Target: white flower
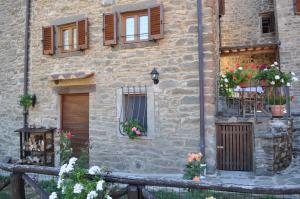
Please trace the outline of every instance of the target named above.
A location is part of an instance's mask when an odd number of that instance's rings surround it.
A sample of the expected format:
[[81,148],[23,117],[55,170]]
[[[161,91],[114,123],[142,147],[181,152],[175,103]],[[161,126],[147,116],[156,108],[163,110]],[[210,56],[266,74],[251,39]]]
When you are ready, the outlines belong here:
[[280,79],[280,76],[279,75],[275,75],[275,79],[278,80]]
[[242,70],[243,70],[243,67],[240,67],[237,69]]
[[64,195],[65,191],[65,187],[62,187],[62,192]]
[[286,86],[290,87],[292,85],[288,82],[286,85]]
[[284,79],[281,79],[281,82],[284,83]]
[[268,71],[268,69],[266,68],[262,71]]
[[98,191],[102,191],[103,190],[103,186],[104,182],[105,181],[101,180],[97,182],[96,190]]
[[68,164],[68,166],[66,168],[66,173],[68,173],[74,170],[74,168],[73,164]]
[[60,169],[59,176],[62,176],[65,172],[66,174],[66,169],[68,165],[67,164],[63,164],[65,165],[62,165]]
[[70,165],[74,165],[77,160],[77,158],[73,157],[71,159],[70,157],[69,164]]
[[291,72],[291,75],[293,76],[297,75],[293,72]]
[[223,74],[222,77],[223,78],[227,77]]
[[106,197],[106,199],[112,199],[112,196],[111,198],[108,194]]
[[86,199],[93,199],[97,197],[97,192],[96,191],[92,191],[90,192],[89,192]]
[[278,62],[275,61],[274,64],[276,67],[278,64]]
[[273,81],[270,82],[271,85],[275,85],[275,82]]
[[49,195],[49,199],[57,199],[58,197],[56,192],[52,192],[50,196]]
[[275,67],[274,63],[273,65],[272,63],[271,67]]
[[228,83],[228,79],[226,77],[224,80],[225,83]]
[[294,81],[298,81],[298,78],[296,77],[292,77],[293,82]]
[[76,183],[74,187],[74,188],[73,192],[76,193],[81,193],[83,189],[83,187],[80,183]]
[[57,188],[60,189],[63,183],[64,179],[63,180],[60,176],[58,179],[57,186]]
[[239,90],[242,88],[239,86],[237,86],[236,89]]
[[101,174],[101,169],[97,166],[93,166],[89,169],[88,173],[91,175]]

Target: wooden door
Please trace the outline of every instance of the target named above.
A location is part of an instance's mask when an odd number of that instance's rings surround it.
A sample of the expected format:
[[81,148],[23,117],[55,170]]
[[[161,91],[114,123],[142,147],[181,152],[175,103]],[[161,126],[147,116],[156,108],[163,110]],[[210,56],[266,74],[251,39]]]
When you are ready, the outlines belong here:
[[69,131],[72,133],[71,144],[73,151],[73,155],[77,157],[79,156],[82,149],[86,150],[88,154],[89,144],[89,94],[69,94],[67,95],[62,95],[61,100],[62,98],[61,107],[61,126],[63,130]]
[[248,123],[233,123],[231,124],[217,124],[216,129],[217,127],[217,169],[221,170],[240,171],[252,171],[253,157],[253,150],[252,143],[253,145],[252,130],[252,124]]

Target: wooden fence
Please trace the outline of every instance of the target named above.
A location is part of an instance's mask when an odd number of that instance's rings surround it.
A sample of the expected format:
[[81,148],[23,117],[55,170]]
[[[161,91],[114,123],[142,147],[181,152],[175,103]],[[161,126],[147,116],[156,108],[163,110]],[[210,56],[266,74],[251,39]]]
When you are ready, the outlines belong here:
[[[117,190],[111,191],[110,194],[113,199],[117,199],[125,195],[126,195],[128,199],[158,199],[153,192],[149,191],[147,187],[155,187],[178,188],[193,190],[209,190],[227,192],[236,193],[259,194],[286,195],[291,195],[300,194],[300,185],[292,187],[265,187],[261,186],[257,187],[253,187],[219,184],[221,185],[214,185],[206,183],[198,183],[186,180],[173,180],[155,177],[151,178],[132,176],[125,176],[111,174],[107,174],[102,176],[104,180],[110,183],[115,183],[125,185]],[[0,169],[10,172],[10,177],[4,185],[0,187],[0,191],[9,184],[11,184],[11,197],[14,199],[25,199],[25,183],[29,185],[42,199],[49,199],[49,194],[38,185],[34,180],[29,177],[28,173],[58,176],[59,168],[37,166],[21,165],[16,165],[4,163],[0,163]]]

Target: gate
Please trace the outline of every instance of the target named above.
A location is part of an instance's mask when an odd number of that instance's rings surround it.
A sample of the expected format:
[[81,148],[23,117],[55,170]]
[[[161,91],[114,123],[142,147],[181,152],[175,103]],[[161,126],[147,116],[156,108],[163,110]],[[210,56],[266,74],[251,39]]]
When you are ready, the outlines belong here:
[[253,129],[251,123],[230,123],[226,124],[216,124],[217,134],[216,138],[217,140],[217,169],[221,170],[240,171],[252,171],[253,167],[253,149],[252,140],[253,142],[252,135]]

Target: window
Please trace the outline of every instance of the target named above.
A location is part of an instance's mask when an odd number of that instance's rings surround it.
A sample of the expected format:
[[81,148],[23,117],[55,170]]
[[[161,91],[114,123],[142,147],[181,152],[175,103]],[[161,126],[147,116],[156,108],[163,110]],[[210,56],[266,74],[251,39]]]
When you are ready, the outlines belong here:
[[149,21],[147,9],[143,11],[125,13],[121,15],[122,19],[122,34],[121,32],[123,42],[126,43],[132,42],[147,41],[149,38]]
[[77,40],[78,42],[77,33],[78,35],[76,23],[72,23],[74,24],[70,24],[57,27],[59,28],[59,43],[58,48],[61,49],[62,52],[70,51],[74,51],[78,49],[78,45]]
[[80,19],[80,20],[72,22],[72,21],[65,23],[67,24],[58,25],[54,26],[54,25],[42,28],[43,38],[43,54],[46,55],[54,55],[56,49],[59,49],[59,52],[69,52],[81,50],[84,50],[88,48],[88,19]]
[[125,86],[117,89],[117,110],[118,124],[117,122],[118,128],[117,133],[122,137],[128,137],[124,131],[123,133],[122,124],[125,122],[131,120],[137,120],[141,126],[143,126],[146,131],[144,132],[142,137],[146,139],[150,139],[154,138],[155,132],[155,118],[156,112],[154,104],[154,92],[152,87],[140,86]]
[[124,121],[126,121],[130,119],[134,119],[138,121],[139,121],[140,125],[141,123],[146,130],[147,128],[147,96],[144,94],[125,94],[124,97]]
[[275,20],[274,13],[264,13],[266,14],[262,14],[261,19],[261,23],[262,33],[273,33],[275,30]]

